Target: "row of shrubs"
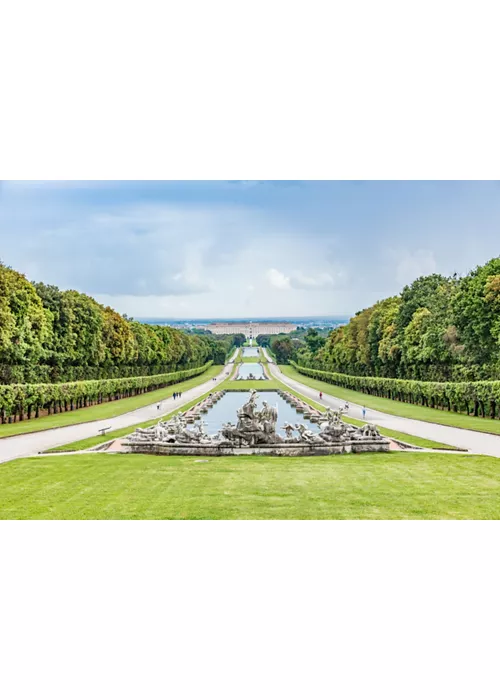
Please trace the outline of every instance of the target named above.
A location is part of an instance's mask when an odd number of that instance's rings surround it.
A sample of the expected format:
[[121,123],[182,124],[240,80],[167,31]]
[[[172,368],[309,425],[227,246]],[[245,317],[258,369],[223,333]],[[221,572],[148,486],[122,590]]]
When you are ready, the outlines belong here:
[[377,377],[357,376],[303,367],[291,360],[291,365],[299,372],[307,376],[349,389],[362,392],[366,394],[438,409],[465,413],[469,415],[494,418],[499,417],[500,401],[500,381],[495,380],[470,382],[433,382]]
[[10,365],[0,364],[0,384],[27,384],[56,383],[119,378],[165,374],[182,369],[190,369],[199,366],[199,362],[186,363],[182,368],[165,365],[115,365],[107,367],[99,366],[94,367],[80,366],[67,366],[63,367],[40,364],[35,366],[29,365]]
[[203,373],[213,364],[212,360],[200,367],[150,376],[128,377],[49,384],[13,384],[0,386],[0,417],[1,423],[33,418],[38,418],[41,413],[53,414],[138,395],[180,382]]

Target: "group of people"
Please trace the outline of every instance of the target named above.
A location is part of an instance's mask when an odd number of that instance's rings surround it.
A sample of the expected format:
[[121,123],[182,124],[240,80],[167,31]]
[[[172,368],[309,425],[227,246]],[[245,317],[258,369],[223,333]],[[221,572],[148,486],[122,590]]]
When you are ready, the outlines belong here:
[[[344,413],[348,413],[350,408],[349,402],[345,402],[344,406],[343,406],[342,410]],[[366,417],[366,408],[364,405],[362,408],[362,416],[364,420]],[[323,396],[323,394],[320,390],[319,395],[319,399],[322,400]]]
[[[173,399],[175,400],[182,397],[182,392],[178,391],[173,393]],[[161,410],[162,404],[162,402],[161,402],[157,404],[157,410]],[[217,378],[215,377],[214,376],[213,381],[217,381]]]
[[[182,396],[182,392],[174,392],[173,394],[173,398],[174,400],[181,397]],[[157,405],[157,410],[161,410],[163,402],[159,402]]]

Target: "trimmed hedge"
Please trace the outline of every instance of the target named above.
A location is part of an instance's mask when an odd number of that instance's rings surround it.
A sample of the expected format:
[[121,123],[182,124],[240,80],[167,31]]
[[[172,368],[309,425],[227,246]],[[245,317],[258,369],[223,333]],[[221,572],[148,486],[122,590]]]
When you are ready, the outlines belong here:
[[300,373],[344,388],[362,392],[366,394],[438,409],[465,413],[469,415],[494,418],[500,417],[500,381],[494,380],[471,382],[431,382],[390,378],[358,376],[320,370],[300,366],[292,360],[290,364]]
[[203,373],[213,364],[212,360],[200,367],[151,376],[130,377],[51,384],[13,384],[0,386],[0,417],[1,423],[23,420],[26,415],[28,419],[39,417],[39,413],[46,410],[49,414],[72,410],[123,398],[126,398],[151,391],[180,382]]
[[[145,366],[135,365],[121,365],[89,367],[75,366],[67,366],[63,367],[39,364],[35,365],[10,365],[0,364],[0,384],[39,384],[66,383],[82,381],[109,379],[143,376],[150,376],[169,373],[181,369],[174,365],[151,365]],[[198,366],[195,362],[183,365],[182,369],[191,369]]]

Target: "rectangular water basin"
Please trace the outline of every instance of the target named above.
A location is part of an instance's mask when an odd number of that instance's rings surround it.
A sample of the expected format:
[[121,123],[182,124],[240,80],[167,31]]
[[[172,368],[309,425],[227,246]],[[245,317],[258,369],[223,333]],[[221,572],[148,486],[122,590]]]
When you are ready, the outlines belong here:
[[[206,432],[210,435],[215,434],[222,428],[223,424],[228,422],[237,423],[237,410],[247,402],[250,396],[249,392],[228,391],[203,417]],[[277,433],[285,437],[285,432],[281,427],[286,423],[292,424],[301,423],[314,432],[319,432],[319,426],[300,414],[275,391],[259,391],[257,402],[258,410],[262,410],[264,400],[271,406],[278,408],[278,414]]]
[[251,373],[255,379],[266,378],[263,367],[260,363],[242,363],[239,368],[238,372],[237,379],[248,379]]
[[257,347],[245,347],[243,348],[242,349],[242,353],[243,357],[259,357],[259,348]]

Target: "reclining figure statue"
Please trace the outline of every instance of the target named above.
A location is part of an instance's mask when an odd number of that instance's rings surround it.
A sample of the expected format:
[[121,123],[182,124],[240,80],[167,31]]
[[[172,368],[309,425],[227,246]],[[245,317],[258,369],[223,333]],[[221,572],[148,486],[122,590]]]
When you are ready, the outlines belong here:
[[295,426],[298,431],[300,435],[300,440],[312,444],[324,444],[325,440],[321,436],[321,435],[310,430],[308,430],[304,424],[295,424]]
[[372,424],[366,424],[357,429],[353,435],[353,439],[383,439],[379,431],[378,427]]

